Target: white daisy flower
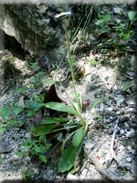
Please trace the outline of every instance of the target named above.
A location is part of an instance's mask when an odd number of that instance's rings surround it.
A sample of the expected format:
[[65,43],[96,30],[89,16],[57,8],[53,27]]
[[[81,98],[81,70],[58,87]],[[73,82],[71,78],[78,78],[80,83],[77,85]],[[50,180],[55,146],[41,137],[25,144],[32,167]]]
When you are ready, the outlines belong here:
[[53,17],[58,18],[64,15],[71,15],[71,11],[67,11],[69,12],[62,12],[59,14],[57,14]]

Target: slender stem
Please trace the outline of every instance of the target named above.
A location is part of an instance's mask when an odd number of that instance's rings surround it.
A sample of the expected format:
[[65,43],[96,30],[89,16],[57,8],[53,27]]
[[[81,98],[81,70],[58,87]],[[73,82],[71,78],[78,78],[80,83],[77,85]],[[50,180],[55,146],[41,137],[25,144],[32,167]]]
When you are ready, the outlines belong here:
[[70,48],[68,36],[66,22],[64,19],[65,30],[67,42],[68,54],[69,58],[69,62],[71,70],[71,74],[73,83],[73,86],[74,90],[77,103],[78,107],[78,112],[80,115],[80,110],[81,112],[80,107],[77,94],[75,84],[74,77],[73,68],[71,60]]
[[129,32],[131,28],[131,26],[133,22],[132,20],[130,23],[130,25],[128,31]]
[[35,8],[34,3],[33,5],[34,14],[35,24],[35,35],[36,47],[37,52],[38,54],[38,49],[37,38],[37,34],[36,30],[37,32],[36,27],[36,21]]

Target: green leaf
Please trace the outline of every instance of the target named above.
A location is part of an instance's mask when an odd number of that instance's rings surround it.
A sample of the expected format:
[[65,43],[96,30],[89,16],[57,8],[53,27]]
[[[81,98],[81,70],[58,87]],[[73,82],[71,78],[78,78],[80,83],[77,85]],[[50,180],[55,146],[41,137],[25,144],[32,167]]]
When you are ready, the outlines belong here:
[[78,105],[76,101],[76,99],[72,99],[72,101],[71,101],[76,110],[77,112],[78,110]]
[[79,146],[83,138],[83,132],[81,127],[75,134],[73,138],[73,139],[72,143],[73,141],[73,146],[77,147],[78,146]]
[[45,163],[47,163],[47,160],[45,156],[43,155],[39,155],[39,159],[40,159]]
[[45,80],[46,83],[49,83],[54,84],[54,81],[52,80]]
[[123,91],[124,91],[130,87],[131,83],[132,82],[126,82],[123,86]]
[[98,20],[95,24],[97,25],[106,21],[105,19],[102,19]]
[[0,107],[0,115],[1,115],[3,119],[10,115],[9,110],[9,108],[2,107],[1,109]]
[[100,20],[101,14],[101,6],[100,8],[99,6],[97,15]]
[[85,62],[90,62],[91,65],[96,66],[98,64],[100,64],[94,60],[85,60]]
[[130,11],[129,13],[128,11],[128,16],[130,20],[130,21],[134,21],[133,20],[137,14],[137,11]]
[[27,116],[29,117],[36,114],[36,112],[34,111],[27,111]]
[[46,150],[44,146],[39,146],[35,144],[33,148],[31,149],[34,151],[38,153],[45,153]]
[[24,91],[28,90],[28,88],[24,87],[20,87],[22,88],[18,88],[16,91],[16,92],[21,93]]
[[16,152],[13,154],[18,155],[22,154],[20,153],[22,152]]
[[0,128],[0,133],[6,130],[6,128]]
[[124,35],[123,40],[123,41],[127,41],[130,37],[130,33],[128,33]]
[[102,116],[98,115],[92,115],[97,118],[102,119]]
[[111,19],[111,15],[110,14],[106,14],[104,17],[104,19],[108,20],[107,21]]
[[30,153],[26,151],[23,152],[21,152],[21,155],[28,155]]
[[58,165],[58,171],[60,172],[64,172],[70,170],[74,164],[75,159],[78,149],[79,151],[80,146],[75,147],[72,145],[70,145],[70,146],[66,148],[61,157]]
[[10,62],[11,62],[15,60],[15,58],[12,58],[7,61]]
[[6,127],[10,125],[13,125],[18,123],[18,121],[14,120],[10,120],[5,122],[7,123],[3,125]]
[[69,118],[63,118],[59,117],[61,118],[52,118],[44,120],[40,123],[45,124],[51,124],[61,122],[69,121],[71,119]]
[[34,109],[38,107],[38,106],[37,102],[30,100],[27,102],[26,102],[28,105],[29,110],[30,109]]
[[45,73],[46,72],[41,72],[41,71],[36,74],[38,75],[44,75]]
[[37,66],[39,64],[37,63],[29,63],[33,66]]
[[21,112],[24,110],[21,106],[16,107],[15,105],[12,109],[12,110],[15,114],[16,116]]
[[41,143],[45,141],[46,137],[47,136],[43,135],[39,137],[39,142]]
[[97,105],[102,102],[107,101],[109,101],[109,99],[104,98],[102,99],[101,99],[94,104],[91,109],[91,110]]
[[77,115],[75,116],[80,116],[77,112],[77,111],[70,107],[64,104],[56,102],[48,102],[50,103],[46,103],[45,106],[45,107],[55,110],[59,111],[66,112],[73,114]]
[[32,133],[33,135],[37,136],[44,135],[48,133],[53,129],[57,128],[58,127],[63,125],[47,125],[45,126],[33,128]]
[[40,81],[39,80],[38,78],[32,78],[32,80],[36,81]]
[[42,103],[38,105],[38,108],[45,107],[45,103]]
[[27,140],[21,144],[23,146],[27,149],[31,148],[33,144],[32,145],[31,139],[29,139]]
[[104,32],[109,32],[108,29],[99,29]]
[[73,174],[77,172],[76,171],[74,167],[72,167],[68,172],[69,174]]
[[[73,58],[71,58],[71,61],[72,65],[75,65],[75,59]],[[67,60],[68,62],[69,64],[69,59]]]
[[[79,100],[81,110],[80,113],[82,112],[82,99],[80,93],[76,91],[77,96]],[[76,99],[74,99],[73,98],[72,103],[78,112],[78,105]],[[71,91],[71,94],[75,95],[75,91],[73,91],[75,90]]]

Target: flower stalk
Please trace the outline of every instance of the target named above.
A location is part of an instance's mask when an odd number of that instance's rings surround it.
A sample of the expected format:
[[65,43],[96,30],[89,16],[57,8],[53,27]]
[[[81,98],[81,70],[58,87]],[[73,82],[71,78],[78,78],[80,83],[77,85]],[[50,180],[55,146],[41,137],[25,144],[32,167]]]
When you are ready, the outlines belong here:
[[77,103],[78,107],[78,113],[81,114],[81,111],[79,102],[77,94],[76,89],[74,78],[73,68],[71,60],[70,48],[68,36],[67,28],[66,24],[66,20],[64,19],[65,30],[67,43],[68,53],[69,61],[71,72],[72,79],[73,83],[73,86],[74,90]]

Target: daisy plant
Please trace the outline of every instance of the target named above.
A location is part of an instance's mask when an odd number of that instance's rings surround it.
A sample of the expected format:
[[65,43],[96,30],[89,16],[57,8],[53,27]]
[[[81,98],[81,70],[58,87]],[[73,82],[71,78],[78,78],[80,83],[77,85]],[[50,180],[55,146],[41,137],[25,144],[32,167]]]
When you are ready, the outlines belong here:
[[[65,31],[67,44],[67,51],[71,72],[71,73],[73,84],[74,91],[72,92],[75,96],[75,97],[71,102],[71,107],[62,103],[54,102],[43,103],[39,104],[39,107],[45,107],[53,110],[70,113],[78,117],[79,120],[68,118],[64,118],[60,117],[50,118],[42,121],[42,125],[43,123],[45,125],[41,127],[37,127],[32,130],[32,135],[37,136],[46,135],[51,133],[60,131],[66,129],[73,129],[73,130],[69,136],[65,139],[62,145],[62,155],[59,161],[58,168],[59,172],[63,172],[68,171],[74,167],[74,164],[76,157],[80,153],[83,142],[83,140],[88,128],[88,124],[87,122],[90,116],[91,112],[91,111],[95,106],[101,102],[103,102],[109,100],[105,98],[101,99],[93,105],[86,120],[82,117],[82,99],[80,95],[76,89],[75,83],[74,76],[72,61],[70,51],[70,46],[67,29],[66,23],[66,19],[64,17],[65,17],[72,14],[69,10],[68,12],[64,12],[55,15],[55,18],[58,18],[63,17],[63,21],[65,27]],[[68,147],[65,148],[66,141],[72,137],[72,144]],[[54,125],[57,124],[58,122],[58,125]]]

